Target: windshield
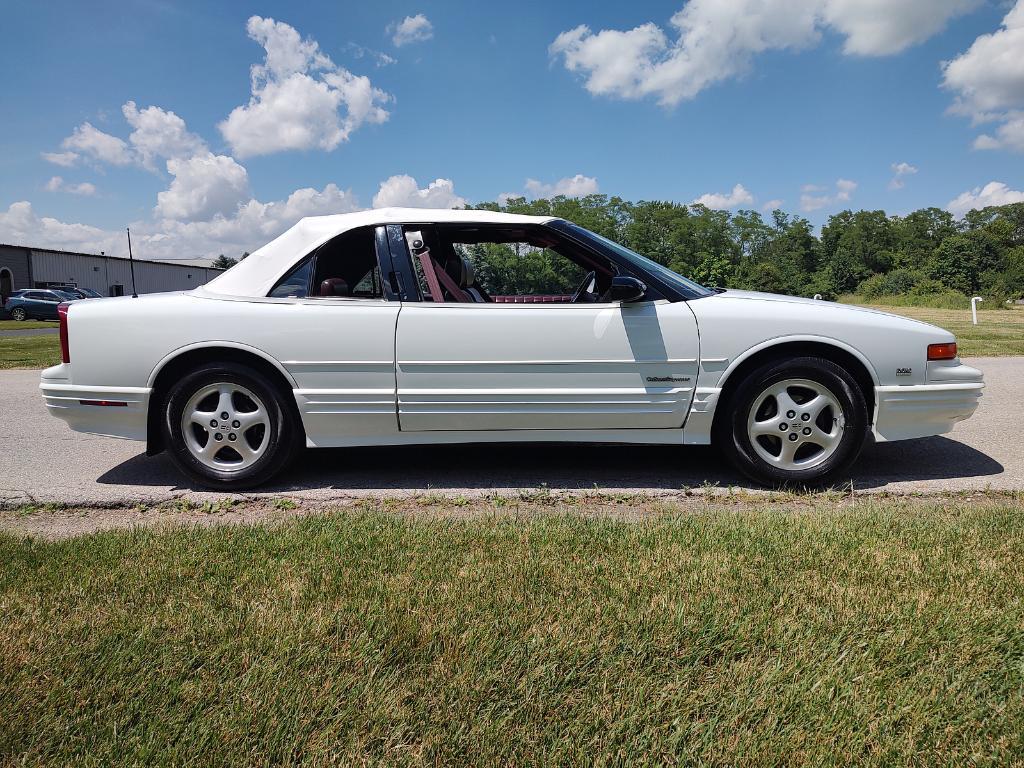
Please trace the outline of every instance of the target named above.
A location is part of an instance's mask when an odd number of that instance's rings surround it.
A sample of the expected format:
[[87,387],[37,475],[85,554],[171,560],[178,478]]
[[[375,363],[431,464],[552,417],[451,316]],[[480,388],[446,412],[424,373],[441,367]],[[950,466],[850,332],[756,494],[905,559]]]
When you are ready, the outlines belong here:
[[570,223],[569,227],[577,233],[596,240],[613,251],[625,261],[652,275],[685,295],[698,297],[714,295],[715,291],[703,286],[632,250],[596,233]]

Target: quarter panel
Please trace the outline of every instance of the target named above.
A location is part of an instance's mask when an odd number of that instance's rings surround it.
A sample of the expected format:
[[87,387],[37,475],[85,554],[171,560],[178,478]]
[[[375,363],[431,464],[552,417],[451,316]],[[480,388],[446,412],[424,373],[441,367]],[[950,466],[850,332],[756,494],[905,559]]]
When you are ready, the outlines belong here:
[[308,439],[313,445],[337,432],[364,434],[397,432],[395,406],[394,335],[400,306],[394,302],[358,300],[250,300],[202,298],[182,293],[76,303],[69,313],[69,337],[74,385],[148,387],[162,364],[189,348],[224,345],[253,350],[278,363],[292,380]]

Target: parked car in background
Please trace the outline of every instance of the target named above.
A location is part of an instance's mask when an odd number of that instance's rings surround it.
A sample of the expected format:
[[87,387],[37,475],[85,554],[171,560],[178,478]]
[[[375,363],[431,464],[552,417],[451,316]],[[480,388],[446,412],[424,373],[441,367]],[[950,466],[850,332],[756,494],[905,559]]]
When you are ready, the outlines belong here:
[[54,290],[56,290],[68,294],[74,298],[81,299],[103,298],[103,295],[92,289],[86,288],[82,288],[75,286],[64,286]]
[[954,335],[935,326],[876,311],[798,297],[706,288],[614,242],[562,219],[472,210],[385,209],[306,219],[201,288],[186,292],[79,302],[61,308],[62,363],[41,373],[41,391],[50,413],[79,431],[147,441],[150,455],[165,450],[192,481],[220,489],[244,489],[266,481],[285,466],[299,447],[558,441],[676,445],[714,443],[743,472],[763,483],[829,483],[844,477],[867,439],[897,440],[942,434],[975,411],[983,387],[982,372],[959,361]]
[[15,320],[22,321],[29,319],[52,320],[58,320],[58,306],[62,303],[76,301],[78,297],[60,290],[50,289],[23,289],[11,294],[4,306],[5,311]]

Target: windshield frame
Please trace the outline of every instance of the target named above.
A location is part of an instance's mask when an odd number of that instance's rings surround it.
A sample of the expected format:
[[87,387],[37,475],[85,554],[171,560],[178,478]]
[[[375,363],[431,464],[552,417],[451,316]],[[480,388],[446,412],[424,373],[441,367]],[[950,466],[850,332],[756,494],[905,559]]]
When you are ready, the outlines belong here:
[[701,285],[646,257],[612,240],[566,220],[556,219],[546,225],[597,250],[615,262],[626,266],[630,271],[638,273],[653,283],[662,294],[675,300],[689,300],[708,297],[716,294],[715,290]]

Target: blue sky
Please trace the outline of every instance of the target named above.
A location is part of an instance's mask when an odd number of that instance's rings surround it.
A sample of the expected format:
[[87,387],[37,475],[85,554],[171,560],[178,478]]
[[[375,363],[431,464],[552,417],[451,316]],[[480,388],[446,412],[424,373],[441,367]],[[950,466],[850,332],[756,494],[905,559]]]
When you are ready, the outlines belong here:
[[[208,255],[257,247],[301,216],[387,203],[446,205],[497,199],[498,195],[601,192],[636,199],[702,200],[716,207],[761,209],[772,201],[819,224],[841,208],[881,208],[897,214],[932,204],[961,212],[971,205],[1024,199],[1024,7],[977,0],[703,0],[635,3],[563,2],[192,3],[186,2],[6,3],[0,111],[0,241],[119,252],[122,228],[130,223],[149,257]],[[253,85],[252,66],[264,67]]]

